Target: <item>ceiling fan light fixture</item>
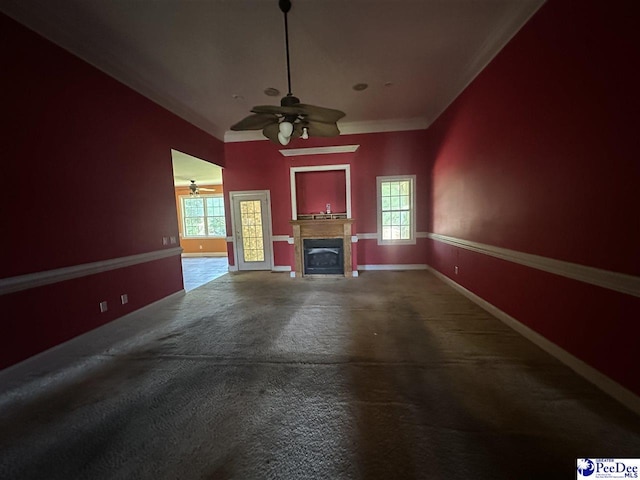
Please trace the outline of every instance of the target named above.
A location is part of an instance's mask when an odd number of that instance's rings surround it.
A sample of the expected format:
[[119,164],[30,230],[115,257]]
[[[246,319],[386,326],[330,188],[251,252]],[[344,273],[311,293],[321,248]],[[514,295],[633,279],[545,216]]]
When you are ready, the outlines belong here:
[[294,128],[292,123],[286,120],[283,120],[279,125],[279,132],[283,134],[283,136],[287,137],[287,138],[291,137]]
[[280,143],[284,146],[288,145],[289,142],[291,137],[283,135],[282,131],[281,133],[280,131],[278,134],[278,139]]
[[190,195],[193,196],[198,196],[199,194],[199,189],[195,182],[195,180],[190,180],[191,182],[190,186],[189,184]]

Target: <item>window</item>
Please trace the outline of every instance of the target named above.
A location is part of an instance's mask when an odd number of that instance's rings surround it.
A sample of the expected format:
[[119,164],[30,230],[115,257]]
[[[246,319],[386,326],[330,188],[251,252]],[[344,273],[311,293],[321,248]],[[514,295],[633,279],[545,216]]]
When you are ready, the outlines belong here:
[[391,176],[377,177],[377,187],[378,213],[377,226],[378,244],[415,244],[415,174],[405,176]]
[[222,195],[204,195],[195,197],[181,197],[182,201],[182,206],[184,233],[184,238],[195,237],[226,237],[226,229],[224,211],[224,200]]

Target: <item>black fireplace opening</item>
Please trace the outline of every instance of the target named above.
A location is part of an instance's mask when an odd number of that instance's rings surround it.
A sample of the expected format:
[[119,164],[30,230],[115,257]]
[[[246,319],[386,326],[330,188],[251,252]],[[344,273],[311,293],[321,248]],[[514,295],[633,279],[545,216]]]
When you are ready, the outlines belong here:
[[304,274],[344,274],[343,238],[331,238],[329,239],[303,239],[304,259]]

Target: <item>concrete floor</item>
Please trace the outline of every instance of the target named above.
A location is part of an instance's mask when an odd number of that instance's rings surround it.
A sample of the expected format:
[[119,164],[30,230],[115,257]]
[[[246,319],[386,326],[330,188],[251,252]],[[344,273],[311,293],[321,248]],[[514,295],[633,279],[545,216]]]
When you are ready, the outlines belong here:
[[0,479],[14,479],[526,479],[576,478],[576,457],[640,457],[640,418],[425,271],[405,272],[364,272],[359,278],[290,279],[287,273],[254,272],[226,275],[175,299],[108,325],[63,348],[0,373]]

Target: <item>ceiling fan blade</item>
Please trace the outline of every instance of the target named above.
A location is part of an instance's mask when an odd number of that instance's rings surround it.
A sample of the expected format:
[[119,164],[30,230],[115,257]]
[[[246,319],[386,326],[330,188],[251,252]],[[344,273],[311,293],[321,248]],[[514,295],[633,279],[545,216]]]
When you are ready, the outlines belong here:
[[302,127],[307,127],[309,136],[314,137],[329,137],[336,136],[340,135],[340,131],[335,123],[329,123],[314,121],[308,121],[300,124],[296,124],[296,127],[294,131],[298,131],[302,132]]
[[277,144],[280,144],[279,139],[278,141],[279,125],[276,123],[268,125],[263,129],[263,135],[267,138],[273,142]]
[[287,115],[300,115],[304,113],[304,110],[298,107],[297,105],[293,106],[283,106],[265,105],[253,107],[251,111],[257,114]]
[[346,115],[344,112],[334,109],[305,104],[298,104],[294,107],[300,107],[304,112],[303,114],[307,120],[314,121],[318,121],[326,123],[335,123]]
[[216,191],[216,189],[212,188],[203,187],[199,187],[197,188],[201,191]]
[[229,128],[234,131],[257,130],[263,129],[265,127],[270,124],[278,122],[278,118],[276,115],[268,113],[258,113],[246,117]]

